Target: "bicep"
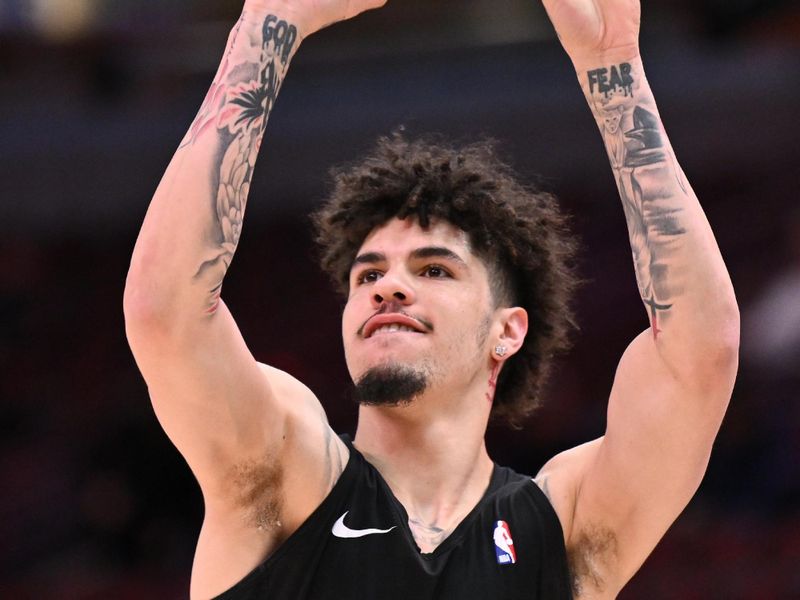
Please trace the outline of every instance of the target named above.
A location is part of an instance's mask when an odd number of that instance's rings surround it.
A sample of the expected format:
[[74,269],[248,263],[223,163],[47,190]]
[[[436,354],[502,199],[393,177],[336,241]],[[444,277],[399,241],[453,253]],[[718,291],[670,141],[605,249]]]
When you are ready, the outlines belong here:
[[721,423],[730,393],[730,385],[722,378],[718,381],[688,382],[678,378],[661,358],[649,330],[639,335],[630,345],[621,359],[610,395],[606,434],[584,463],[576,494],[573,529],[576,539],[593,531],[613,541],[613,556],[608,557],[610,570],[620,577],[622,585],[633,575],[689,501],[697,489],[705,472],[714,439]]
[[[155,413],[162,427],[190,466],[206,495],[220,487],[244,465],[270,460],[281,461],[283,443],[295,417],[310,413],[310,419],[325,420],[322,408],[308,389],[285,373],[259,365],[248,349],[231,314],[223,302],[216,313],[196,322],[179,325],[180,331],[162,334],[152,331],[129,335],[137,362],[146,381]],[[317,437],[321,448],[325,431],[320,425],[318,434],[311,433],[310,447]]]
[[195,323],[172,325],[165,334],[163,326],[146,328],[132,318],[128,331],[132,349],[147,383],[155,412],[164,430],[187,461],[202,489],[205,511],[203,528],[198,542],[192,578],[193,595],[212,596],[224,591],[262,562],[277,545],[301,525],[331,490],[348,459],[348,450],[331,429],[320,403],[308,388],[288,374],[259,363],[252,357],[227,307],[222,302],[215,314]]

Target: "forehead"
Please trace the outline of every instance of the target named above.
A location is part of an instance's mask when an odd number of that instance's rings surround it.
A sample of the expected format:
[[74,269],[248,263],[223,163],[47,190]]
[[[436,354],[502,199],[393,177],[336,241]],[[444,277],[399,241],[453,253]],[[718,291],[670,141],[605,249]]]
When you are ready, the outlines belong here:
[[465,261],[469,261],[473,256],[468,236],[466,232],[446,221],[439,219],[432,219],[427,228],[422,228],[416,219],[412,218],[401,219],[394,218],[384,224],[376,227],[367,235],[357,253],[362,254],[366,252],[381,252],[385,254],[394,253],[404,254],[422,246],[442,246],[450,248],[458,252]]

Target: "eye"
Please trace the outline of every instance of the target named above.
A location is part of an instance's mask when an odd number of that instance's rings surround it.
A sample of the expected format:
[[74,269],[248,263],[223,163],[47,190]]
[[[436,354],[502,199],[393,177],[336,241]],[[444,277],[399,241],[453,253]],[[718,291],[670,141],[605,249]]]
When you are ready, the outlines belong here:
[[372,283],[378,280],[382,275],[381,271],[371,269],[361,272],[356,278],[356,283],[359,284]]
[[422,276],[432,278],[446,278],[451,277],[451,274],[443,267],[439,265],[433,264],[425,267],[422,271]]

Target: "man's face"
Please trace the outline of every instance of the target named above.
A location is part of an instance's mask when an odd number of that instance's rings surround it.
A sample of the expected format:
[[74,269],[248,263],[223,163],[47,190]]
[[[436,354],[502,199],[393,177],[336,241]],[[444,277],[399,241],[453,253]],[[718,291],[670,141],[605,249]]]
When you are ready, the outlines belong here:
[[[350,273],[350,293],[343,315],[342,327],[346,361],[352,378],[357,384],[357,397],[360,382],[365,383],[359,400],[366,403],[395,404],[407,401],[432,386],[468,384],[481,373],[489,356],[488,335],[492,323],[493,309],[487,269],[481,260],[471,252],[466,233],[445,221],[434,220],[426,231],[413,219],[402,220],[394,218],[370,232],[359,250]],[[382,388],[387,393],[380,398]]]
[[621,113],[617,110],[606,110],[603,114],[605,128],[609,133],[614,134],[618,131],[621,119]]

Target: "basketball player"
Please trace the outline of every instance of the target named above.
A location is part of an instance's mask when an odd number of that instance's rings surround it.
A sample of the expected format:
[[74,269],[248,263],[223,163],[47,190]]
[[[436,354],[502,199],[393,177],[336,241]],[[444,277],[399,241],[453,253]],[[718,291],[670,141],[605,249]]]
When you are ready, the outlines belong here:
[[[325,265],[347,296],[341,326],[346,357],[360,405],[356,438],[335,436],[315,395],[292,376],[254,361],[219,293],[238,241],[253,168],[267,121],[294,54],[307,36],[330,24],[383,4],[382,0],[247,0],[207,97],[154,195],[135,247],[125,293],[126,331],[138,364],[146,380],[157,417],[199,481],[206,507],[190,585],[192,598],[254,599],[613,598],[633,575],[698,488],[730,396],[737,366],[738,312],[732,286],[710,228],[666,137],[638,54],[639,5],[637,0],[545,0],[546,10],[573,65],[613,162],[628,225],[637,281],[651,325],[631,342],[621,359],[610,393],[606,435],[553,457],[533,480],[492,463],[483,442],[490,415],[517,420],[535,406],[551,354],[564,347],[570,318],[566,304],[575,279],[567,265],[573,246],[553,198],[521,186],[485,145],[458,148],[395,136],[383,139],[364,162],[338,174],[333,195],[315,217]],[[615,106],[614,124],[607,124],[608,106]],[[273,281],[277,295],[287,282]]]

